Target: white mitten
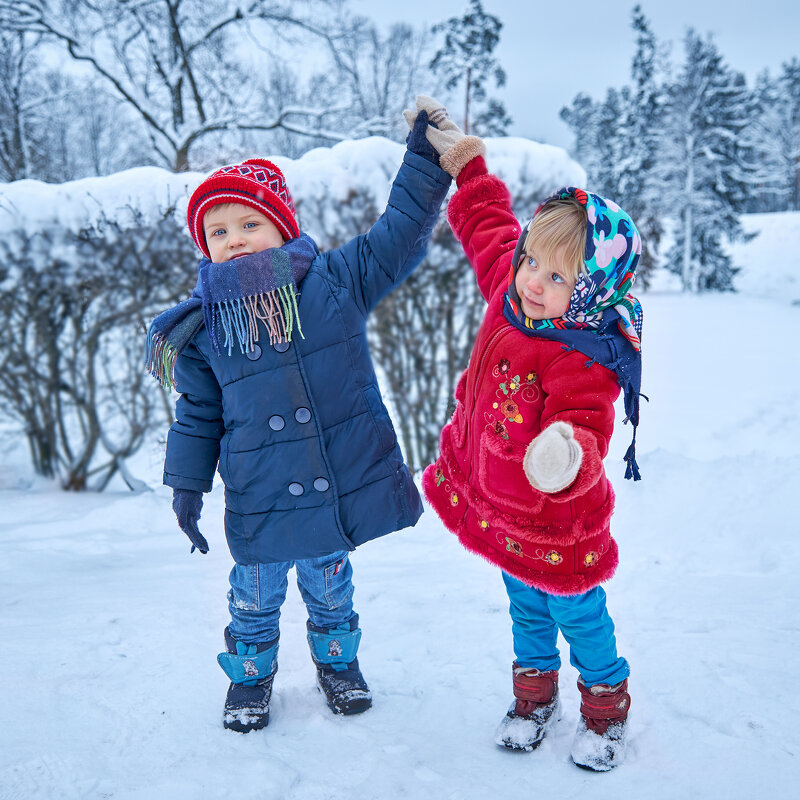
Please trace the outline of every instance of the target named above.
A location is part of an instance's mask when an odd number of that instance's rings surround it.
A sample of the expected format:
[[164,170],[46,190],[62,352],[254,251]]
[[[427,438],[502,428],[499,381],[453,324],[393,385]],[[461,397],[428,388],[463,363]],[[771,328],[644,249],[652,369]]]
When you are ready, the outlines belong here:
[[438,101],[423,94],[416,97],[416,111],[406,110],[402,113],[411,129],[419,112],[425,110],[428,114],[429,121],[438,127],[427,126],[426,137],[440,156],[440,166],[453,177],[457,177],[465,165],[476,156],[485,154],[484,142],[478,137],[466,135],[449,117],[446,108]]
[[546,493],[554,493],[566,488],[574,482],[582,463],[583,451],[574,437],[572,426],[564,421],[557,421],[546,428],[529,444],[523,459],[523,465],[526,476],[534,488]]

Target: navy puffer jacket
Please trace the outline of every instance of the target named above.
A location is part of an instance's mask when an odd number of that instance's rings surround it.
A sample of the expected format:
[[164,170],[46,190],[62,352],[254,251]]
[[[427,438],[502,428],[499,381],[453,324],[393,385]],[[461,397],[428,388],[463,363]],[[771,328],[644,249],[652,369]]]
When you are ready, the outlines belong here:
[[451,178],[442,169],[408,150],[392,187],[387,208],[371,230],[338,249],[317,255],[299,287],[299,312],[305,338],[295,334],[291,343],[271,346],[265,329],[254,352],[215,355],[203,326],[176,360],[174,373],[177,390],[181,393],[167,443],[164,483],[175,488],[210,491],[217,466],[226,488],[225,532],[236,563],[249,564],[315,557],[346,549],[416,523],[423,509],[383,403],[367,346],[366,325],[368,313],[380,299],[410,275],[421,261]]

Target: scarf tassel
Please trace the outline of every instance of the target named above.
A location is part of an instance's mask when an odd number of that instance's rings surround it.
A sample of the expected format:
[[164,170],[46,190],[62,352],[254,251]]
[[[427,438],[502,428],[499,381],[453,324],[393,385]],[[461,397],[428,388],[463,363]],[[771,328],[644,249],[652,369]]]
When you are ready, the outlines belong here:
[[168,390],[172,390],[174,386],[174,365],[179,351],[170,345],[165,337],[159,333],[155,333],[148,339],[146,357],[146,368],[149,374]]
[[304,338],[299,320],[299,312],[297,304],[297,292],[293,284],[255,295],[216,303],[215,321],[218,319],[224,333],[224,340],[222,345],[230,355],[234,345],[238,344],[241,353],[252,352],[259,337],[258,322],[263,322],[269,333],[270,344],[291,341],[295,325],[300,335]]
[[634,481],[640,481],[641,477],[638,465],[635,458],[636,432],[636,427],[634,427],[633,438],[631,443],[624,456],[624,460],[627,464],[626,470],[624,475],[625,479],[629,479],[633,478]]

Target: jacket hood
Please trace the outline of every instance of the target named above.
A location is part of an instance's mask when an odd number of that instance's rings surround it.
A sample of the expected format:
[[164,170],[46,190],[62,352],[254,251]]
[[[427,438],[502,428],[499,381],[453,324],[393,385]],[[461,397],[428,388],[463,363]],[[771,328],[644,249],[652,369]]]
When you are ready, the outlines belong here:
[[641,237],[631,217],[613,201],[575,187],[564,187],[543,201],[537,208],[532,218],[523,228],[514,252],[510,271],[509,296],[519,307],[520,301],[514,282],[524,250],[524,244],[531,223],[548,201],[573,197],[586,209],[587,219],[584,259],[585,270],[579,275],[564,318],[578,322],[618,303],[630,290],[635,278],[635,270],[641,254]]

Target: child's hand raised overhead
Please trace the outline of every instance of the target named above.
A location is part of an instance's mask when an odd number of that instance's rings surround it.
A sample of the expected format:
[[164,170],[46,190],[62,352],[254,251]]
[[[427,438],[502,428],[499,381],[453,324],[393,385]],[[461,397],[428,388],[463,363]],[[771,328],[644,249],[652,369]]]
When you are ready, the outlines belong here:
[[413,129],[418,116],[422,112],[426,112],[429,122],[425,136],[440,156],[440,166],[453,177],[457,177],[465,165],[474,158],[485,154],[485,147],[482,140],[478,137],[466,135],[449,117],[446,108],[438,101],[423,94],[416,97],[416,110],[405,110],[403,114],[409,126]]

